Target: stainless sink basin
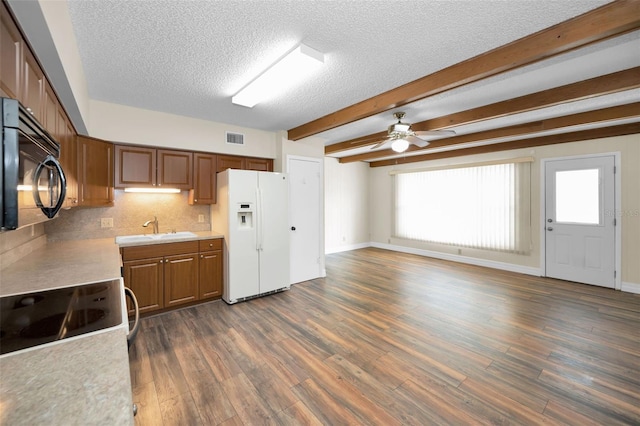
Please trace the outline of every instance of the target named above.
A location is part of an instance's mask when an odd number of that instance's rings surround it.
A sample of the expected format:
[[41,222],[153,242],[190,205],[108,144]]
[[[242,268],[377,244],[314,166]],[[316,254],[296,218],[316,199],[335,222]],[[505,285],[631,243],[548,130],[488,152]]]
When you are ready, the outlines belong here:
[[146,242],[162,240],[162,241],[166,240],[181,239],[196,237],[196,234],[186,231],[181,232],[160,234],[140,235],[117,236],[115,239],[116,244]]

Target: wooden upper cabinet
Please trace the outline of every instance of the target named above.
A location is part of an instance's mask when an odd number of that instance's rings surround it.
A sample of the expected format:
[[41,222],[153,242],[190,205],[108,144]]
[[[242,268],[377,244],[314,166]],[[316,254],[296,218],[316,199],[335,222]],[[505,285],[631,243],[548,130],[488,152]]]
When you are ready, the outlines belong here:
[[95,207],[104,206],[112,206],[114,201],[113,182],[114,154],[114,145],[108,142],[93,138],[82,136],[77,136],[78,194],[78,205],[83,206],[91,206]]
[[245,158],[245,170],[268,171],[273,171],[273,160],[269,159],[250,158]]
[[230,168],[233,169],[244,169],[244,157],[225,155],[217,155],[217,172],[220,172]]
[[192,179],[192,172],[193,154],[192,152],[157,149],[157,182],[158,186],[183,189],[187,190],[193,188]]
[[199,153],[194,153],[193,184],[193,188],[189,194],[189,204],[216,204],[217,178],[216,172],[217,162],[217,156],[213,154]]
[[44,122],[43,117],[44,105],[43,105],[45,78],[35,58],[28,49],[23,49],[24,56],[23,67],[23,78],[22,93],[20,98],[21,102],[27,109],[40,123]]
[[57,133],[59,129],[57,121],[59,116],[58,112],[60,108],[58,104],[57,98],[51,86],[44,80],[43,105],[43,111],[41,123],[54,138],[59,142],[59,136]]
[[0,6],[0,88],[4,96],[16,99],[21,99],[21,91],[23,55],[23,43],[22,38],[18,29],[4,4]]
[[273,159],[268,159],[247,157],[224,155],[218,155],[217,168],[217,172],[220,172],[230,168],[233,169],[251,170],[262,171],[273,171]]
[[56,137],[61,146],[60,163],[65,173],[67,182],[66,198],[64,205],[65,208],[74,207],[78,205],[77,162],[77,152],[75,132],[62,109],[58,109],[58,119],[57,121],[58,129]]
[[116,159],[115,168],[115,184],[116,188],[140,187],[165,187],[183,189],[192,189],[192,170],[193,154],[190,152],[141,147],[137,146],[115,145],[115,152]]
[[148,148],[132,146],[115,145],[115,187],[119,188],[156,186],[156,160],[157,150],[154,148]]

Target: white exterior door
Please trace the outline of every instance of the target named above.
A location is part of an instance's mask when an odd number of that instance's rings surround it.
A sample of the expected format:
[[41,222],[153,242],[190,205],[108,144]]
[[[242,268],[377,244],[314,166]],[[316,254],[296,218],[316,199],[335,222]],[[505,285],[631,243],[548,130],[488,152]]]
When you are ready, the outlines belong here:
[[615,156],[602,156],[576,159],[554,160],[545,163],[545,254],[546,276],[555,278],[613,288],[615,284],[615,198]]
[[316,278],[322,276],[321,254],[323,250],[321,240],[322,231],[321,176],[321,163],[319,159],[289,158],[288,163],[288,172],[290,180],[290,205],[291,247],[290,278],[292,284]]

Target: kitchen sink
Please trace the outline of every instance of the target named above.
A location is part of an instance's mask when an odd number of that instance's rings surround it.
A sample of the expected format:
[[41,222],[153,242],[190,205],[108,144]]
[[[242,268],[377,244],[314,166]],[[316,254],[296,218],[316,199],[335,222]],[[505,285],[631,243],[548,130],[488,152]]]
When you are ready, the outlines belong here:
[[189,238],[196,237],[196,234],[186,231],[180,232],[159,234],[137,235],[119,236],[115,238],[116,244],[146,242],[162,240],[168,240]]

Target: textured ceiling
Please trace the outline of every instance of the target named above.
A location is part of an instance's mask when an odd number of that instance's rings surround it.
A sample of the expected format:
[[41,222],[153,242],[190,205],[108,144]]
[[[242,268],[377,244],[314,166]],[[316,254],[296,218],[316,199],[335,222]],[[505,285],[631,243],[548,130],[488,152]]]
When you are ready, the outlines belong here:
[[[296,1],[86,1],[70,0],[69,9],[92,99],[272,131],[290,129],[393,88],[593,9],[608,2],[587,0],[485,1]],[[280,56],[301,42],[325,54],[325,66],[313,79],[251,109],[231,104],[231,96]],[[326,132],[325,138],[337,141],[358,133],[374,133],[385,129],[392,119],[388,112],[385,119],[375,123],[365,121]],[[443,93],[439,102],[446,102],[447,96],[455,105],[443,106],[443,110],[459,110],[467,106],[463,100],[497,93],[491,83],[503,78],[497,77],[491,81],[477,85],[469,95],[455,98]],[[429,114],[439,114],[435,108]]]

